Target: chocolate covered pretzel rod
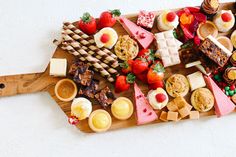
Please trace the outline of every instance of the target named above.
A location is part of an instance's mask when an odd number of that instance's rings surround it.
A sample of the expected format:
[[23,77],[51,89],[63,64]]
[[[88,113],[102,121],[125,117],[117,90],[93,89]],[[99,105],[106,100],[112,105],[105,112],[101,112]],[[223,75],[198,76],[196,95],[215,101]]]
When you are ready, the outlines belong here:
[[[88,36],[88,35],[84,33],[73,25],[72,23],[68,22],[64,22],[63,24],[65,25],[63,26],[68,28],[80,37],[81,37],[81,38],[77,40],[81,40],[79,41],[84,45],[92,48],[92,50],[95,50],[100,49],[96,46],[94,45],[96,45],[93,37],[92,36]],[[102,52],[103,51],[113,58],[117,60],[119,58],[109,50],[105,48],[101,48]]]
[[[69,35],[65,34],[62,34],[63,39],[70,45],[73,47],[79,52],[82,51],[79,49],[83,49],[81,47],[83,46],[78,42],[72,39]],[[115,75],[116,76],[118,75],[118,71],[115,69],[111,67],[110,67],[106,64],[100,61],[99,59],[95,58],[95,59],[97,62],[98,63],[104,68],[111,74]],[[83,48],[84,52],[88,53],[88,55],[94,58],[95,57],[91,56],[91,52],[87,51],[86,52]]]
[[[101,49],[93,50],[90,45],[89,47],[86,46],[82,46],[82,48],[88,52],[88,53],[92,55],[98,59],[103,61],[103,62],[108,64],[115,68],[119,65],[117,60],[113,58],[103,51],[99,50]],[[80,42],[80,36],[76,34],[68,28],[67,27],[63,27],[63,29],[62,33],[67,34],[68,36],[72,38],[78,42]]]

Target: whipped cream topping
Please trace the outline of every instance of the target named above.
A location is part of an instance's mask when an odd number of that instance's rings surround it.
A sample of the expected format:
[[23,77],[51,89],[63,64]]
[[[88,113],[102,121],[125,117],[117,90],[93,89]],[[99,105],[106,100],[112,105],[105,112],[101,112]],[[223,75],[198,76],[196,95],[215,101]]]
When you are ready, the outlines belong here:
[[172,22],[168,21],[166,17],[169,12],[172,12],[168,10],[164,11],[158,16],[157,26],[160,31],[164,31],[171,30],[177,27],[179,23],[179,19],[177,15],[176,16],[174,20]]
[[[214,17],[213,21],[217,27],[220,32],[226,32],[230,30],[234,25],[235,21],[235,19],[234,15],[233,15],[231,10],[222,10],[218,12]],[[228,22],[223,21],[221,15],[224,13],[227,12],[231,15],[232,19]]]

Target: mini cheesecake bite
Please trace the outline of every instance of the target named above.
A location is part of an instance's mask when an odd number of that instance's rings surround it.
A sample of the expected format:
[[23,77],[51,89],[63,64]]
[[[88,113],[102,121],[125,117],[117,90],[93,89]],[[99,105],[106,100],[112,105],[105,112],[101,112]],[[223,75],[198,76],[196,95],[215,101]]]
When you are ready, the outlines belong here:
[[161,88],[157,88],[156,90],[150,90],[147,96],[150,104],[153,108],[153,109],[157,109],[159,110],[166,106],[168,102],[169,98],[168,100],[168,96],[165,90]]
[[89,116],[92,111],[92,104],[88,99],[81,97],[77,98],[75,98],[72,103],[71,108],[71,116],[75,116],[78,120],[82,120],[88,118],[86,117],[90,117]]
[[235,18],[231,10],[222,10],[220,11],[214,16],[213,21],[217,27],[220,32],[227,32],[234,26],[235,22]]
[[90,114],[89,119],[89,127],[95,132],[104,132],[106,131],[111,127],[112,121],[110,114],[106,111],[102,109],[99,109],[94,111]]
[[125,120],[131,117],[133,113],[133,104],[128,98],[124,97],[120,97],[118,98],[112,103],[111,108],[112,115],[116,118],[120,120]]
[[162,31],[166,31],[171,30],[177,27],[179,23],[179,19],[175,12],[167,10],[165,11],[164,11],[158,16],[157,21],[157,26],[158,30]]

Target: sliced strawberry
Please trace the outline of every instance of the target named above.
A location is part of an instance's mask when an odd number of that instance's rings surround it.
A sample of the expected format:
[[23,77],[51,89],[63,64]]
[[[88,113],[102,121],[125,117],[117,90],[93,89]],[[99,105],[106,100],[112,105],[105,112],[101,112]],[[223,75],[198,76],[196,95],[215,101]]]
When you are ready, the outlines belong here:
[[195,34],[196,30],[197,31],[199,24],[199,23],[195,18],[194,20],[189,26],[188,30],[193,34]]
[[188,10],[192,13],[196,13],[200,12],[200,8],[198,7],[187,7]]
[[207,16],[202,13],[193,13],[193,14],[195,18],[199,23],[204,22],[206,22],[207,18]]
[[189,39],[193,39],[194,37],[194,36],[184,25],[180,24],[181,27],[183,31],[186,38]]

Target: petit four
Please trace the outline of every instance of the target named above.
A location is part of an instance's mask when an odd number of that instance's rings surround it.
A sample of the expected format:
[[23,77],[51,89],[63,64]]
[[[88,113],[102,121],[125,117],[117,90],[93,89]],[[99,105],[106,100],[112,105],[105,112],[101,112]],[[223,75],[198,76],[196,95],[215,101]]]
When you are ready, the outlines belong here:
[[112,103],[111,107],[111,111],[114,117],[120,120],[125,120],[131,117],[133,113],[133,104],[128,98],[124,97],[120,97],[118,98]]
[[159,117],[160,120],[165,122],[168,121],[167,118],[167,112],[163,111],[162,111]]
[[222,10],[220,11],[214,16],[213,21],[217,27],[220,32],[227,32],[234,26],[235,22],[235,18],[231,10]]
[[167,120],[174,121],[178,121],[178,112],[168,111],[167,114]]
[[153,26],[155,17],[155,13],[153,12],[149,12],[142,10],[141,10],[138,15],[137,24],[138,25],[142,27],[149,28],[150,30]]
[[50,61],[50,72],[49,72],[51,76],[58,76],[62,77],[66,76],[67,68],[67,61],[66,59],[52,58]]
[[229,67],[231,68],[227,68],[224,73],[223,77],[226,82],[231,85],[236,84],[236,67]]
[[209,15],[213,15],[217,13],[219,6],[220,5],[218,0],[204,0],[201,6],[202,11]]
[[233,51],[233,45],[231,41],[228,37],[224,36],[220,36],[216,38],[219,43],[220,43],[231,52]]
[[199,119],[200,117],[199,111],[190,111],[189,118],[192,119]]
[[206,112],[212,109],[214,105],[214,97],[210,90],[206,88],[199,88],[197,89],[192,93],[191,98],[191,103],[196,110],[200,112]]
[[234,103],[231,101],[219,87],[211,78],[212,77],[204,77],[207,85],[208,87],[212,92],[215,98],[215,113],[218,117],[226,115],[232,112],[233,110],[234,112],[235,107]]
[[182,43],[176,39],[175,38],[171,29],[170,31],[168,31],[157,33],[155,34],[157,45],[157,49],[156,56],[161,58],[163,63],[164,67],[172,66],[180,63],[179,53],[178,50],[179,50]]
[[199,50],[216,63],[221,67],[223,67],[227,62],[232,53],[227,49],[213,37],[210,35],[205,39],[199,47]]
[[169,95],[173,97],[184,96],[188,93],[189,89],[189,84],[187,78],[183,75],[179,74],[175,74],[171,76],[167,79],[166,84],[166,89]]
[[62,101],[67,102],[72,100],[76,97],[77,93],[78,89],[77,91],[77,87],[76,85],[72,80],[68,79],[63,79],[59,81],[58,81],[56,85],[55,86],[54,91],[57,98]]
[[165,90],[161,88],[157,88],[156,90],[150,90],[148,93],[147,97],[151,106],[154,108],[152,109],[157,109],[159,110],[166,106],[168,102],[169,101],[168,96]]
[[236,52],[235,50],[231,56],[230,61],[233,66],[236,66]]
[[119,36],[119,38],[116,44],[114,49],[116,54],[117,55],[119,59],[124,60],[134,59],[138,54],[139,50],[139,48],[137,42],[133,40],[133,39],[128,36],[130,35],[122,35],[124,36]]
[[96,99],[103,108],[106,108],[111,105],[114,100],[115,100],[115,96],[114,95],[108,86],[105,87],[98,92],[95,96]]
[[179,19],[175,12],[167,10],[165,11],[164,11],[158,16],[157,21],[157,26],[158,30],[163,31],[173,30],[175,27],[176,29],[179,23]]
[[92,104],[88,99],[81,97],[77,98],[75,98],[72,103],[71,108],[71,115],[76,117],[78,120],[82,120],[88,118],[86,117],[90,117],[89,116],[92,111]]
[[112,121],[110,114],[106,111],[102,109],[99,109],[94,111],[90,114],[88,123],[90,128],[94,131],[97,132],[104,132],[106,131],[111,127]]
[[191,91],[193,91],[198,88],[204,87],[206,86],[202,73],[199,71],[196,72],[189,75],[187,75],[187,79],[188,79],[190,85]]
[[144,124],[149,123],[157,119],[158,118],[157,115],[150,105],[147,99],[142,92],[136,83],[134,83],[134,89],[136,112],[137,121],[137,125],[141,125]]
[[116,43],[118,39],[118,36],[116,32],[113,28],[107,27],[106,27],[102,29],[94,35],[94,39],[96,44],[98,48],[105,47],[109,49],[111,49]]
[[236,47],[236,30],[234,30],[233,33],[232,33],[230,38],[232,43],[235,49]]
[[204,22],[200,23],[197,30],[197,34],[200,39],[203,40],[208,36],[210,35],[216,38],[218,34],[218,30],[216,26],[213,22],[209,21]]
[[143,48],[148,48],[154,39],[154,37],[153,33],[150,32],[137,25],[129,20],[123,16],[122,16],[118,19],[120,19],[120,22],[124,29],[128,32],[130,36],[137,40],[138,42],[142,47]]

